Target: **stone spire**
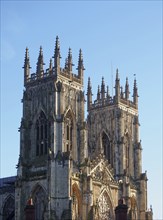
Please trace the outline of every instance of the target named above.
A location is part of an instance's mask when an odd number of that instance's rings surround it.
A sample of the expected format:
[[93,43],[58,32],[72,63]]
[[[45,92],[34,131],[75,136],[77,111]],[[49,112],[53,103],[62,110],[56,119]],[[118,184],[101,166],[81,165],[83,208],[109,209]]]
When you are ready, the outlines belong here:
[[69,48],[68,56],[67,61],[67,65],[69,73],[72,74],[72,66],[74,66],[74,64],[72,62],[72,55],[71,48]]
[[29,81],[30,75],[30,70],[31,66],[30,68],[29,54],[27,46],[26,48],[25,56],[24,63],[24,67],[23,65],[24,71],[24,85],[27,85],[25,84]]
[[118,103],[119,103],[120,99],[120,82],[118,68],[116,70],[116,74],[115,87],[115,102]]
[[133,94],[133,101],[136,106],[137,108],[138,106],[138,99],[139,95],[138,97],[138,91],[136,79],[134,81]]
[[78,66],[77,68],[78,72],[79,80],[80,78],[83,85],[83,74],[85,69],[83,63],[83,58],[82,51],[80,48],[79,53]]
[[43,76],[44,70],[43,69],[43,65],[45,65],[43,59],[43,53],[41,45],[40,48],[38,59],[36,73],[38,78],[42,78]]
[[87,111],[89,111],[92,103],[92,88],[90,78],[89,76],[88,81],[87,94],[86,93],[87,97]]
[[52,58],[54,58],[54,62],[55,74],[59,74],[60,72],[60,57],[61,59],[60,52],[60,48],[59,39],[57,35],[56,40],[55,49],[54,53],[54,57]]
[[128,77],[126,79],[125,92],[125,99],[128,100],[129,98],[129,94],[130,94],[129,90]]
[[105,95],[105,88],[104,77],[102,77],[101,90],[101,95],[102,103],[104,103]]

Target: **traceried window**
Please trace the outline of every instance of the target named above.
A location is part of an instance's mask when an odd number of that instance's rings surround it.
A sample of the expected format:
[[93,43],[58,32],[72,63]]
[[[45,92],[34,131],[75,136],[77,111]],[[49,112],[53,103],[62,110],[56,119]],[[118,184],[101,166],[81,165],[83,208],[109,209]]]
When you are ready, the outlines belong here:
[[65,151],[71,151],[72,149],[73,132],[73,121],[71,116],[70,111],[69,111],[66,116],[65,121],[65,143],[66,141]]
[[110,205],[109,199],[106,193],[104,193],[101,195],[100,196],[97,202],[97,206],[98,214],[96,218],[96,219],[101,220],[113,220],[112,211]]
[[50,123],[46,118],[46,117],[42,110],[37,121],[36,122],[36,156],[44,155],[47,154],[48,144],[50,144]]
[[108,160],[108,162],[112,165],[113,165],[113,161],[111,147],[109,139],[105,132],[103,132],[102,135],[102,145],[104,152],[104,154]]

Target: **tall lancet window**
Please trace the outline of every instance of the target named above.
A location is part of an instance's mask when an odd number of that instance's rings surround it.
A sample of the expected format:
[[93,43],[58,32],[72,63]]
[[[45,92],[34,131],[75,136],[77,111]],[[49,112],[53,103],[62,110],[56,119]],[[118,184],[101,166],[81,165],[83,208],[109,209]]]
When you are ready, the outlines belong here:
[[72,149],[73,133],[73,123],[72,116],[70,112],[69,110],[65,118],[65,151],[71,151]]
[[46,118],[46,117],[42,110],[39,116],[37,121],[36,122],[36,156],[38,156],[42,155],[47,154],[47,150],[49,141],[50,131],[50,124]]
[[104,152],[105,157],[107,158],[109,163],[112,165],[112,158],[113,160],[112,155],[111,148],[109,139],[106,133],[104,131],[102,134],[102,145]]

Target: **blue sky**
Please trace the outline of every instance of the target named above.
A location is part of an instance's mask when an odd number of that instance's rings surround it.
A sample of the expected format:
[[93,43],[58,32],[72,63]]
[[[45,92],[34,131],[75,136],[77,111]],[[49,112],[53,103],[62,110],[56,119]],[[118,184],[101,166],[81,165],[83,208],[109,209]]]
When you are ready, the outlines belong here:
[[79,49],[82,48],[85,68],[85,85],[84,90],[86,90],[88,77],[91,76],[94,98],[96,97],[98,83],[101,84],[101,78],[104,77],[106,85],[109,85],[111,95],[114,83],[116,67],[119,69],[121,85],[125,86],[125,78],[128,77],[130,85],[130,91],[132,96],[134,75],[135,73],[137,78],[139,97],[140,133],[143,150],[143,172],[147,169],[148,179],[148,205],[152,204],[154,212],[154,219],[163,219],[162,212],[162,122],[162,34],[162,1],[1,1],[1,94],[1,163],[0,176],[3,177],[17,174],[15,167],[18,161],[19,149],[19,135],[18,130],[22,115],[22,105],[21,101],[23,92],[23,69],[25,49],[27,45],[29,49],[31,68],[31,72],[35,72],[40,44],[43,47],[45,68],[48,68],[50,58],[53,56],[56,36],[59,36],[61,48],[61,65],[64,66],[65,59],[68,53],[68,47],[72,48],[73,63],[75,64],[74,71],[76,71]]

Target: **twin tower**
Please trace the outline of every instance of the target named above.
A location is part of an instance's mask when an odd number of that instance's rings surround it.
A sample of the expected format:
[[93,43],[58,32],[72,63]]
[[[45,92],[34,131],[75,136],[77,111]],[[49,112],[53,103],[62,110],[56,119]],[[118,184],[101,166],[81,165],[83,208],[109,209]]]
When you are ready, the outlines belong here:
[[96,100],[92,101],[92,91],[90,79],[88,79],[87,96],[87,108],[88,114],[86,120],[84,111],[85,97],[83,90],[84,70],[82,51],[79,51],[78,68],[77,66],[78,73],[74,74],[72,70],[73,64],[72,59],[71,48],[69,50],[64,69],[60,65],[60,49],[59,40],[57,36],[53,59],[50,59],[49,69],[44,70],[44,62],[42,48],[40,50],[37,64],[36,73],[30,74],[30,65],[28,49],[26,49],[24,65],[24,85],[25,89],[23,95],[23,112],[20,129],[20,154],[18,166],[15,197],[16,201],[15,219],[20,220],[25,219],[24,214],[24,209],[28,200],[32,199],[35,211],[35,219],[78,220],[101,220],[105,219],[116,220],[115,209],[118,204],[118,200],[122,199],[128,208],[127,217],[132,220],[144,219],[152,220],[152,211],[147,211],[147,177],[146,172],[142,174],[142,149],[139,137],[138,100],[138,91],[135,79],[134,81],[133,94],[133,101],[129,99],[129,88],[128,79],[126,79],[125,91],[121,88],[118,70],[116,71],[115,88],[115,95],[111,97],[102,77],[101,89],[99,86]]

